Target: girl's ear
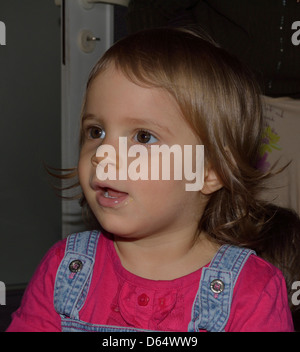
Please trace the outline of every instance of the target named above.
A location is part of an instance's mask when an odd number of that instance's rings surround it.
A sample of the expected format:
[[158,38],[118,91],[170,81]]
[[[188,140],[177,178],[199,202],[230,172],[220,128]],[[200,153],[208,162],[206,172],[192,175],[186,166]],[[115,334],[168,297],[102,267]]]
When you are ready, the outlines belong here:
[[209,195],[222,188],[223,186],[223,184],[221,180],[217,174],[214,170],[210,165],[207,165],[206,169],[205,167],[204,183],[203,187],[201,190],[202,193],[206,195]]

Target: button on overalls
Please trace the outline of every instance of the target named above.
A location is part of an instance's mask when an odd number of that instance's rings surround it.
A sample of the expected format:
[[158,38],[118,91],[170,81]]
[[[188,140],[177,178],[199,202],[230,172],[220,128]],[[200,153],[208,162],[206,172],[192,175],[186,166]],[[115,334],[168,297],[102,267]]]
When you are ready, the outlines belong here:
[[[95,259],[98,240],[101,234],[97,231],[87,231],[70,235],[67,240],[65,254],[59,267],[56,277],[54,292],[54,307],[61,317],[62,332],[76,332],[80,331],[99,332],[121,332],[150,331],[135,328],[93,324],[79,320],[79,313],[85,302],[88,293],[93,271],[93,267]],[[223,331],[229,318],[233,291],[237,279],[245,263],[251,254],[256,254],[252,250],[229,245],[222,245],[212,260],[209,266],[203,268],[198,290],[193,305],[191,315],[191,320],[188,326],[188,332],[197,332],[200,330],[213,331]]]

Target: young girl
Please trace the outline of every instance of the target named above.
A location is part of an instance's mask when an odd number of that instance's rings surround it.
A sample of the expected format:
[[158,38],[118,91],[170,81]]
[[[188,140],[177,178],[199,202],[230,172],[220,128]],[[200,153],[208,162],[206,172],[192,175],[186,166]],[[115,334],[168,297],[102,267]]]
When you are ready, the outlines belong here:
[[[72,235],[55,245],[44,258],[27,288],[21,307],[14,315],[8,331],[241,331],[292,331],[293,327],[284,279],[280,271],[244,247],[259,240],[259,232],[263,223],[264,205],[255,198],[265,176],[255,168],[263,122],[258,88],[247,69],[233,57],[201,35],[182,29],[157,29],[140,32],[120,41],[107,51],[92,70],[87,86],[81,121],[81,150],[78,168],[78,176],[83,193],[82,204],[90,219],[96,220],[95,230]],[[204,145],[204,160],[203,186],[200,190],[186,191],[186,178],[178,179],[172,174],[169,180],[133,178],[124,177],[124,169],[137,159],[130,155],[126,161],[119,145],[120,137],[126,138],[126,151],[132,147],[143,146],[147,153],[139,156],[147,159],[151,176],[152,146],[192,146],[191,160],[195,161],[196,145]],[[108,170],[122,170],[123,177],[101,179]],[[100,151],[105,146],[111,146],[116,152],[115,159]],[[170,162],[173,171],[175,156]]]

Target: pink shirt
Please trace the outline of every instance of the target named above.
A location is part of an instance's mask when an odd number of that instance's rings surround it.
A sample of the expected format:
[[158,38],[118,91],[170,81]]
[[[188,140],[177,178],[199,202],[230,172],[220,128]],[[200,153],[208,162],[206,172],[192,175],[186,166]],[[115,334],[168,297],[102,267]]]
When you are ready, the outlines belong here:
[[[80,313],[80,319],[88,323],[135,327],[143,329],[170,331],[186,331],[191,318],[192,307],[199,285],[202,269],[180,278],[169,281],[158,281],[141,278],[129,272],[123,268],[114,247],[113,242],[101,235],[98,244],[93,276],[87,299]],[[225,331],[293,331],[293,325],[288,303],[285,281],[279,270],[259,257],[251,255],[244,267],[237,281],[234,291],[230,316]],[[61,320],[59,314],[54,310],[53,299],[54,286],[57,269],[64,255],[66,239],[54,245],[45,256],[36,271],[25,292],[21,306],[13,315],[13,320],[7,331],[61,331]]]

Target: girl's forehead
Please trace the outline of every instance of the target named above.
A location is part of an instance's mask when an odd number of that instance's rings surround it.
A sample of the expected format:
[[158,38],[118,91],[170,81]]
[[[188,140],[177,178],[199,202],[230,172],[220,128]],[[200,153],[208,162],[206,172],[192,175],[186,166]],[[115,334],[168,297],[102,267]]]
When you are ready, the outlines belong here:
[[182,130],[190,130],[189,135],[193,135],[191,128],[184,117],[175,98],[165,89],[156,87],[146,87],[133,82],[119,70],[115,69],[110,69],[100,73],[91,84],[88,91],[85,108],[84,116],[97,116],[108,124],[118,122],[121,124],[140,125],[152,125],[154,129],[160,132],[161,130],[170,131],[173,135],[182,134]]
[[170,107],[172,105],[174,109],[180,111],[177,101],[170,92],[166,89],[153,84],[147,84],[142,82],[137,79],[133,79],[121,70],[112,65],[106,69],[98,72],[90,83],[87,90],[87,97],[96,96],[99,98],[105,97],[113,99],[121,100],[124,96],[129,99],[131,98],[135,101],[139,98],[141,99],[134,104],[135,107],[139,103],[144,103],[158,101],[162,101]]
[[[160,76],[155,82],[155,75],[152,73],[151,77],[144,77],[143,81],[130,69],[123,70],[112,62],[108,65],[106,65],[99,70],[95,71],[89,83],[84,104],[84,112],[88,112],[92,100],[97,102],[101,106],[103,101],[107,102],[107,100],[114,98],[117,103],[125,99],[124,105],[126,108],[139,106],[151,115],[152,111],[154,116],[154,108],[161,109],[156,115],[163,121],[167,120],[168,116],[172,116],[171,121],[174,123],[184,124],[185,128],[192,129],[194,134],[198,134],[188,115],[183,110],[177,98],[175,98],[176,94],[173,94],[176,88],[169,89],[169,85],[163,86],[160,82]],[[148,102],[148,106],[143,106],[142,102]],[[143,94],[143,92],[151,92],[151,94]]]
[[158,85],[153,83],[153,84],[142,82],[131,69],[127,67],[125,68],[118,66],[117,66],[113,61],[104,67],[102,67],[94,73],[90,79],[90,83],[88,85],[88,89],[95,81],[97,82],[101,82],[115,78],[121,78],[126,80],[138,86],[146,88],[153,88],[157,86]]

